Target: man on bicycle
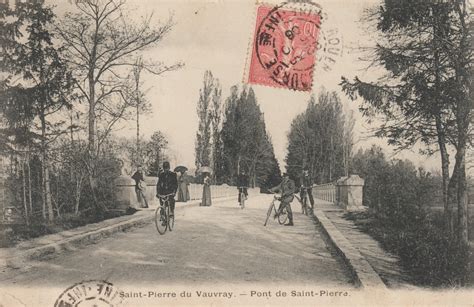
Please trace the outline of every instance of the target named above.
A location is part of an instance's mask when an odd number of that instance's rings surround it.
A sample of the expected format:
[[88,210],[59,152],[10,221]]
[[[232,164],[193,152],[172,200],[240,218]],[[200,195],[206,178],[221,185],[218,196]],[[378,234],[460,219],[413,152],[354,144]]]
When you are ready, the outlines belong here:
[[308,195],[312,210],[314,207],[314,201],[312,193],[312,180],[309,174],[309,173],[308,169],[303,169],[303,174],[301,178],[301,187],[300,196],[303,201],[303,199],[305,191],[307,195]]
[[284,226],[293,226],[293,217],[290,203],[293,201],[294,197],[293,195],[296,191],[296,187],[294,181],[290,179],[288,173],[283,173],[283,179],[281,183],[277,186],[269,190],[273,192],[279,192],[281,195],[280,204],[278,212],[280,212],[282,208],[287,207],[289,222]]
[[240,205],[241,202],[241,193],[242,191],[247,199],[248,195],[247,188],[249,185],[249,179],[244,170],[241,170],[239,175],[237,179],[237,185],[239,192],[238,197],[238,201]]
[[169,202],[171,211],[171,215],[174,216],[175,202],[174,197],[176,193],[178,188],[178,184],[177,177],[176,173],[171,171],[169,162],[163,162],[163,171],[159,173],[158,177],[157,188],[157,196],[160,200],[160,204],[163,205],[163,200],[158,195],[163,195],[174,194],[169,197]]

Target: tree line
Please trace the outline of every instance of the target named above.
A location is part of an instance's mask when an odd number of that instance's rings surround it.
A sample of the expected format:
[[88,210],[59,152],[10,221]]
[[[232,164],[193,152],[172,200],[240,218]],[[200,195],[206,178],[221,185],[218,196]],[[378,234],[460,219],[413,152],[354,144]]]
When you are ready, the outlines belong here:
[[287,170],[291,177],[299,180],[303,169],[307,169],[313,178],[315,184],[320,184],[333,182],[343,176],[347,176],[349,172],[349,167],[352,153],[353,141],[352,133],[354,124],[354,120],[351,112],[345,115],[340,98],[336,92],[329,92],[324,89],[322,89],[317,99],[312,95],[309,101],[306,110],[293,119],[290,130],[288,134],[288,141],[287,154],[285,160]]
[[[22,211],[28,224],[39,222],[53,223],[55,219],[66,213],[100,216],[114,206],[113,179],[119,175],[123,162],[118,149],[123,146],[111,136],[117,124],[124,120],[136,119],[137,125],[136,153],[132,153],[136,163],[156,164],[158,154],[149,148],[157,143],[159,148],[164,149],[166,141],[163,135],[157,134],[149,141],[140,140],[139,125],[139,115],[150,108],[146,100],[141,77],[146,73],[157,75],[180,68],[182,63],[169,65],[153,60],[142,58],[143,51],[157,46],[162,39],[171,32],[174,23],[172,18],[156,24],[147,16],[134,20],[124,15],[125,0],[79,0],[70,2],[72,9],[61,18],[57,17],[54,8],[45,5],[43,1],[18,1],[14,6],[4,2],[0,3],[0,67],[2,74],[0,85],[1,155],[10,157],[9,178],[7,184],[21,186],[13,196],[17,200],[12,203],[23,203]],[[72,196],[76,199],[72,202],[68,196]]]
[[[376,135],[388,138],[389,143],[401,149],[410,148],[415,144],[425,144],[425,149],[422,153],[430,155],[439,151],[443,182],[442,186],[446,232],[463,247],[468,245],[468,209],[466,167],[467,150],[472,147],[472,110],[474,105],[472,83],[473,64],[472,41],[473,20],[467,1],[387,1],[382,2],[382,6],[367,11],[363,19],[378,41],[374,48],[367,48],[367,59],[370,63],[370,67],[384,71],[385,75],[375,80],[348,79],[343,77],[341,84],[343,91],[352,99],[362,98],[361,112],[368,118],[380,116],[385,120],[378,128]],[[455,153],[454,159],[449,154],[452,149]],[[455,206],[458,214],[455,220]],[[453,160],[454,165],[450,171]]]
[[222,92],[218,79],[214,78],[210,71],[206,71],[204,75],[203,87],[201,88],[197,110],[199,122],[196,138],[196,167],[211,166],[214,171],[214,179],[217,184],[226,183],[230,185],[235,185],[239,172],[244,171],[249,177],[251,186],[270,187],[277,184],[280,179],[280,169],[275,155],[271,138],[266,129],[264,115],[259,106],[255,93],[252,88],[232,86],[228,97],[222,102]]

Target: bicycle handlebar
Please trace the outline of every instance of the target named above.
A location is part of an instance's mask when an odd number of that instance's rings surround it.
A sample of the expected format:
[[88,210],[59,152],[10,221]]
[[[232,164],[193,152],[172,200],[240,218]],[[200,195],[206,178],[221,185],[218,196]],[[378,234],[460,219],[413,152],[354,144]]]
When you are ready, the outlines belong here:
[[171,194],[163,195],[157,194],[157,198],[158,197],[163,199],[166,198],[175,194],[176,193],[169,193]]

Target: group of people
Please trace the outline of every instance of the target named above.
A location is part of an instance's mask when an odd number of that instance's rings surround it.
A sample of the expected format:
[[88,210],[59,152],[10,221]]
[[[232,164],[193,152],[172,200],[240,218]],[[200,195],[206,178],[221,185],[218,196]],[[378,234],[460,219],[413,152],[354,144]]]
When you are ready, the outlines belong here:
[[[177,202],[187,202],[190,198],[189,188],[188,187],[190,183],[190,179],[185,170],[180,171],[180,176],[171,170],[169,162],[164,162],[158,176],[156,188],[156,195],[160,200],[160,204],[163,200],[158,196],[172,194],[170,198],[169,196],[171,211],[174,215],[175,201],[176,203],[175,197],[177,193],[178,197]],[[148,209],[148,202],[145,194],[146,184],[142,167],[140,165],[132,176],[132,179],[135,180],[135,189],[138,201],[141,206]],[[206,172],[204,175],[204,185],[201,206],[211,206],[210,179],[210,175]]]
[[[290,178],[288,173],[283,173],[283,178],[281,183],[275,187],[269,190],[272,192],[281,194],[280,201],[281,201],[278,212],[280,212],[283,207],[287,207],[288,217],[288,223],[284,226],[293,226],[293,216],[290,203],[294,200],[294,195],[297,191],[296,186],[294,181]],[[308,195],[310,201],[311,209],[315,208],[314,207],[314,200],[312,194],[312,181],[309,172],[306,168],[303,172],[301,179],[300,194],[301,199],[307,195]]]
[[[169,162],[164,162],[162,170],[159,174],[156,189],[157,197],[162,201],[159,195],[167,195],[171,194],[170,201],[171,214],[174,215],[175,203],[174,198],[178,191],[178,201],[187,202],[190,198],[188,187],[190,183],[185,170],[180,173],[179,180],[176,173],[171,171]],[[295,182],[290,178],[288,173],[283,173],[283,178],[280,184],[270,189],[271,192],[280,194],[280,202],[279,212],[283,207],[287,207],[288,217],[288,223],[284,226],[293,226],[293,216],[290,203],[294,200],[294,195],[297,191]],[[144,192],[146,184],[142,168],[138,167],[137,171],[132,176],[136,183],[135,188],[137,194],[137,198],[140,204],[144,203],[144,207],[148,208],[148,203]],[[301,198],[308,196],[312,209],[314,206],[314,200],[312,194],[312,181],[308,170],[304,169],[301,179],[300,194]],[[249,179],[244,170],[241,170],[237,178],[238,200],[240,205],[242,193],[247,199],[248,195]],[[210,174],[205,173],[203,183],[203,192],[201,206],[211,206],[212,202],[210,189],[211,181]]]

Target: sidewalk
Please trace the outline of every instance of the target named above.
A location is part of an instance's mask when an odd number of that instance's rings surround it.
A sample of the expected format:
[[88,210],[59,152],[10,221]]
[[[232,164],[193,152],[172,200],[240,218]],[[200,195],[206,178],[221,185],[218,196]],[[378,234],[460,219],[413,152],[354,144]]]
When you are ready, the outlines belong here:
[[360,281],[362,287],[385,287],[401,289],[412,289],[416,288],[410,281],[408,275],[399,264],[399,260],[396,256],[385,251],[374,238],[358,229],[354,223],[344,217],[346,211],[329,202],[315,198],[315,205],[314,214],[316,218],[321,223],[329,238],[338,250],[348,266],[353,272],[355,279]]
[[[110,219],[69,230],[28,240],[20,243],[16,246],[11,248],[0,248],[0,268],[3,272],[6,267],[13,268],[18,268],[23,266],[25,261],[36,260],[69,250],[75,250],[81,246],[94,243],[115,233],[144,225],[154,220],[156,205],[149,208],[140,210],[133,214]],[[195,200],[186,203],[176,202],[176,210],[180,211],[190,207],[198,206],[201,200]],[[212,200],[216,202],[226,201],[237,197],[223,197]]]

